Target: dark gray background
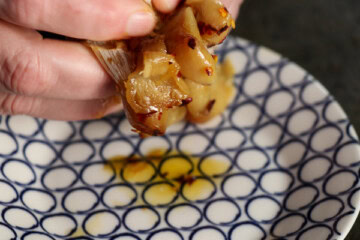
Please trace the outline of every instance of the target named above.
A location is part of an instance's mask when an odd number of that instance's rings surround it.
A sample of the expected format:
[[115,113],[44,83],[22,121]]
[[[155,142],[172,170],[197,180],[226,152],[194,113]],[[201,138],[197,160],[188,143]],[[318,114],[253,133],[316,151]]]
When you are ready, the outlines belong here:
[[[238,19],[235,34],[259,44],[270,48],[280,53],[303,67],[320,81],[340,103],[345,110],[358,133],[360,133],[360,11],[360,0],[245,0]],[[346,240],[360,240],[360,219],[359,217]]]

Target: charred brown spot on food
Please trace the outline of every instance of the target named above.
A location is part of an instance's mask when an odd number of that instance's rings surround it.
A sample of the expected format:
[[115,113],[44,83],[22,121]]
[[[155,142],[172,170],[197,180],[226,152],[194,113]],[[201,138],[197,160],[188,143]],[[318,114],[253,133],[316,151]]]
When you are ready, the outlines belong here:
[[187,98],[183,100],[182,99],[182,104],[179,106],[185,106],[191,103],[193,100],[191,97],[189,97]]
[[157,113],[157,111],[151,111],[151,112],[144,114],[138,113],[137,116],[139,121],[141,122],[145,122],[147,118],[151,117],[153,114]]
[[212,67],[206,67],[205,70],[208,76],[212,76],[214,73],[214,71]]
[[214,99],[210,101],[209,102],[206,107],[207,112],[210,113],[214,106],[216,102],[216,100]]
[[217,32],[218,32],[218,30],[209,24],[207,24],[203,22],[198,22],[198,27],[201,35],[211,35]]
[[111,64],[113,63],[113,59],[109,57],[108,59],[107,57],[107,61]]
[[217,34],[220,35],[227,30],[228,30],[229,26],[227,25],[225,25],[225,26],[221,28],[221,29],[217,31]]
[[195,49],[196,45],[196,40],[194,38],[190,38],[188,41],[188,45],[191,49]]
[[171,61],[169,61],[169,65],[172,65],[174,63]]
[[161,132],[161,131],[157,129],[155,130],[154,130],[152,135],[155,136],[160,136],[164,134],[162,133]]
[[209,24],[205,24],[204,22],[199,22],[198,25],[199,30],[201,35],[211,35],[215,33],[218,35],[220,35],[226,31],[229,27],[230,26],[226,25],[223,27],[219,29],[217,29]]

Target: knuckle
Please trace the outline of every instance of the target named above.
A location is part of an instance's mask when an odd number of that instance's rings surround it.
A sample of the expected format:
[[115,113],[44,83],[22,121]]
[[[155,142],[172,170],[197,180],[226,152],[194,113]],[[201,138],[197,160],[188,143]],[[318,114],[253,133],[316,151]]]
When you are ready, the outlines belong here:
[[18,23],[27,25],[27,24],[35,22],[39,17],[40,16],[39,11],[40,10],[42,5],[41,2],[43,1],[34,0],[30,1],[24,0],[9,0],[11,1],[6,1],[8,5],[7,6],[7,14],[9,19]]
[[13,114],[12,105],[13,105],[13,101],[15,96],[13,95],[6,94],[2,94],[1,96],[0,94],[0,113],[3,114],[9,114],[9,115]]
[[23,50],[6,59],[3,63],[2,69],[5,71],[4,76],[2,80],[2,83],[5,89],[11,92],[20,94],[21,95],[35,95],[40,93],[44,91],[44,85],[42,82],[42,68],[39,55],[36,52],[32,51]]
[[3,114],[11,115],[24,114],[31,114],[33,110],[33,100],[29,99],[30,100],[23,101],[23,98],[20,96],[9,94],[4,94],[0,96],[0,113]]

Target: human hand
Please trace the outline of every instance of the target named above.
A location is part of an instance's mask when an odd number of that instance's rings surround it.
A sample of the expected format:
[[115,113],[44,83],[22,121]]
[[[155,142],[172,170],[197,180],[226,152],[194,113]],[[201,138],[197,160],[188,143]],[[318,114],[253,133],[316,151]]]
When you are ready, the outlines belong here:
[[239,9],[241,5],[243,2],[243,0],[222,0],[223,4],[227,7],[233,18],[236,19],[238,15]]
[[[14,0],[0,0],[0,114],[23,114],[51,119],[66,120],[79,120],[96,118],[120,109],[121,106],[115,97],[116,93],[114,83],[104,71],[93,55],[86,47],[79,43],[62,41],[50,39],[45,39],[35,30],[41,30],[81,39],[101,40],[120,39],[136,36],[146,35],[153,30],[155,23],[154,12],[141,0],[109,0],[105,1],[93,0],[34,0],[30,1]],[[171,12],[181,0],[153,0],[153,4],[160,12]]]

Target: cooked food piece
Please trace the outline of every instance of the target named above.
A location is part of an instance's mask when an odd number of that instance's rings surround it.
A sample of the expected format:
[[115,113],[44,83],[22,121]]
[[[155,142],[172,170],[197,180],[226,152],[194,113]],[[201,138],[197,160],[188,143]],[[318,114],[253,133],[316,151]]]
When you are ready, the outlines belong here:
[[160,135],[164,134],[168,126],[184,119],[194,122],[204,122],[223,112],[230,101],[234,91],[232,82],[233,74],[231,64],[217,65],[217,57],[209,52],[208,47],[221,43],[227,35],[233,25],[233,21],[229,13],[219,0],[186,0],[179,6],[175,12],[169,15],[159,15],[160,20],[154,33],[142,38],[136,38],[122,41],[100,42],[88,42],[90,46],[104,67],[117,84],[123,101],[125,112],[131,124],[142,136],[151,135]]
[[166,45],[169,52],[174,55],[181,68],[181,72],[183,76],[201,84],[209,85],[212,84],[216,76],[215,69],[216,63],[212,56],[209,52],[205,45],[205,43],[201,38],[196,19],[193,11],[191,7],[184,7],[163,27],[162,31],[166,37]]
[[214,83],[208,86],[206,85],[202,85],[190,80],[186,80],[187,85],[189,86],[190,92],[190,96],[192,96],[192,102],[187,105],[187,119],[192,122],[199,123],[203,123],[222,113],[226,108],[232,99],[235,91],[233,84],[233,80],[234,70],[231,62],[227,60],[221,65],[217,65],[217,77],[214,82]]
[[235,23],[227,9],[224,6],[221,1],[195,0],[186,0],[185,5],[191,6],[195,14],[201,36],[209,48],[210,47],[216,45],[223,42],[229,33],[231,28],[235,28]]

